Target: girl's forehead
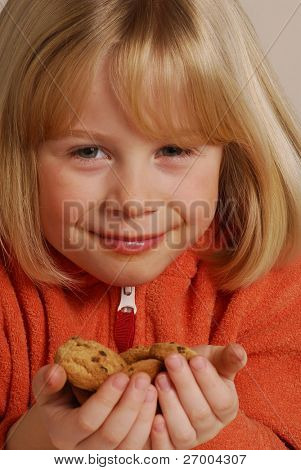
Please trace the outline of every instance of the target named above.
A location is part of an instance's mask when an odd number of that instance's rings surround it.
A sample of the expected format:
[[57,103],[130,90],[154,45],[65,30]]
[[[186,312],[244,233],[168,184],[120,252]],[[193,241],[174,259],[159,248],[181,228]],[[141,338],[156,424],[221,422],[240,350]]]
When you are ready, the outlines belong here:
[[[215,128],[210,121],[210,106],[205,102],[198,110],[194,101],[195,91],[188,89],[186,84],[175,76],[173,80],[160,80],[158,72],[150,69],[144,69],[138,82],[132,83],[130,75],[117,73],[108,61],[103,59],[96,64],[83,89],[82,84],[72,87],[74,92],[69,94],[67,89],[67,99],[62,108],[64,116],[58,124],[50,118],[50,134],[66,133],[71,129],[82,127],[81,120],[90,129],[96,126],[102,129],[102,123],[123,120],[126,125],[142,135],[144,139],[159,142],[169,141],[180,146],[194,147],[206,143],[211,144],[221,143],[218,140],[214,141],[214,134],[207,132]],[[84,91],[84,97],[80,102],[78,90]]]
[[[164,95],[170,98],[169,108],[173,116],[183,118],[184,114],[190,111],[187,108],[187,96],[185,99],[185,91],[175,76],[174,80],[170,83],[168,87],[165,86],[157,80],[153,80],[153,75],[151,71],[146,70],[142,77],[140,87],[137,91],[137,98],[132,97],[133,101],[136,99],[140,106],[147,112],[148,108],[156,111],[156,114],[160,114],[164,109],[164,104],[161,98]],[[98,66],[93,80],[87,91],[89,97],[84,104],[92,107],[95,100],[99,100],[99,105],[105,106],[109,105],[118,107],[125,112],[124,103],[120,102],[121,90],[121,86],[125,91],[128,84],[125,80],[124,84],[120,80],[116,83],[110,78],[108,68],[102,63]],[[122,97],[126,96],[125,92]]]
[[[143,140],[147,140],[159,144],[168,141],[172,142],[174,138],[173,134],[169,133],[167,128],[165,134],[163,134],[163,128],[156,122],[160,115],[160,110],[159,103],[152,103],[153,108],[157,110],[157,115],[153,117],[156,123],[155,127],[161,131],[157,136],[155,133],[151,136],[141,130],[120,104],[112,92],[100,83],[95,82],[83,104],[80,115],[76,114],[72,120],[63,131],[64,135],[77,136],[82,136],[87,130],[92,130],[96,138],[104,138],[108,141],[120,130],[124,130],[137,135],[140,135]],[[184,118],[184,105],[175,101],[171,113],[173,116],[174,127],[181,129],[181,126],[185,125]],[[187,132],[192,132],[189,126]],[[179,132],[178,137],[181,137]]]

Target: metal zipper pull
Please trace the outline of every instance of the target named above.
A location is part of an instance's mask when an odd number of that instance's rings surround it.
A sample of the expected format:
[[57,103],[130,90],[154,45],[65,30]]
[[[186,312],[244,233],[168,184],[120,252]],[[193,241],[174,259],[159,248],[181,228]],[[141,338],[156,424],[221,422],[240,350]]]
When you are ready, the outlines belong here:
[[135,302],[135,286],[127,286],[125,287],[121,287],[121,297],[117,312],[114,328],[114,339],[118,349],[118,352],[122,352],[132,347],[135,333],[135,316],[137,309]]

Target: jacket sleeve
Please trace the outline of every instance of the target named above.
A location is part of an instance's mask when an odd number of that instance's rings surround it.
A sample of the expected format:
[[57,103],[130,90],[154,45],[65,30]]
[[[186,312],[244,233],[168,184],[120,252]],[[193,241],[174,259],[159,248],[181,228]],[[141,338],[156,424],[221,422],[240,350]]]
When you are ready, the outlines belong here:
[[9,402],[9,394],[11,375],[11,359],[8,342],[4,332],[3,323],[0,326],[0,355],[1,371],[0,394],[0,448],[3,449],[5,444],[5,437],[8,430],[10,426],[11,418],[7,410]]
[[4,449],[7,441],[7,434],[10,428],[28,409],[29,397],[29,379],[27,359],[22,352],[26,344],[25,339],[20,330],[20,318],[15,316],[15,311],[9,308],[10,318],[5,318],[0,304],[0,362],[1,366],[0,383],[0,449]]
[[[211,440],[195,449],[301,449],[301,263],[292,267],[273,272],[260,281],[238,294],[228,308],[220,325],[214,344],[226,344],[233,341],[243,345],[248,355],[247,365],[234,377],[240,404],[240,409],[235,419]],[[231,322],[233,329],[237,329],[236,336],[230,338],[225,336],[227,322]]]

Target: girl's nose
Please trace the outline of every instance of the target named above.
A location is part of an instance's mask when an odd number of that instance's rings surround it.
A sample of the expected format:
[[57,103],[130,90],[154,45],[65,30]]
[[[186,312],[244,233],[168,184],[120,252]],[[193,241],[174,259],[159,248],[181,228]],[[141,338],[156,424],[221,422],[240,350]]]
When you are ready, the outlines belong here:
[[135,199],[114,201],[106,201],[105,208],[105,212],[107,217],[118,217],[126,219],[133,219],[133,220],[156,211],[155,204],[153,208],[149,200],[147,205],[146,201],[136,198]]
[[133,150],[130,154],[126,155],[126,161],[121,162],[111,169],[115,171],[110,175],[110,179],[107,183],[107,199],[115,200],[122,210],[125,211],[124,215],[132,216],[131,214],[136,217],[145,211],[146,202],[158,198],[158,181],[154,183],[154,174],[151,166],[140,152]]
[[[122,184],[116,183],[107,191],[107,201],[106,206],[107,214],[110,215],[123,217],[129,219],[134,219],[158,210],[159,197],[155,195],[154,185],[149,184],[146,177],[143,181],[141,175],[138,183],[136,175],[131,181],[130,178],[122,179]],[[159,201],[163,201],[161,197]]]

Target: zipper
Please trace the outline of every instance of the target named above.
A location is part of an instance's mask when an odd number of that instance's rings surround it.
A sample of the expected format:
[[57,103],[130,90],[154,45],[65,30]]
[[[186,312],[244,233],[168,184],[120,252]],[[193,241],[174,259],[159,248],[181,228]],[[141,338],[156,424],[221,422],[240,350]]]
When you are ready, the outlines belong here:
[[114,339],[119,353],[120,353],[132,347],[135,334],[135,317],[137,310],[135,299],[135,286],[127,286],[125,287],[121,287],[121,293],[120,302],[118,308],[114,328]]

